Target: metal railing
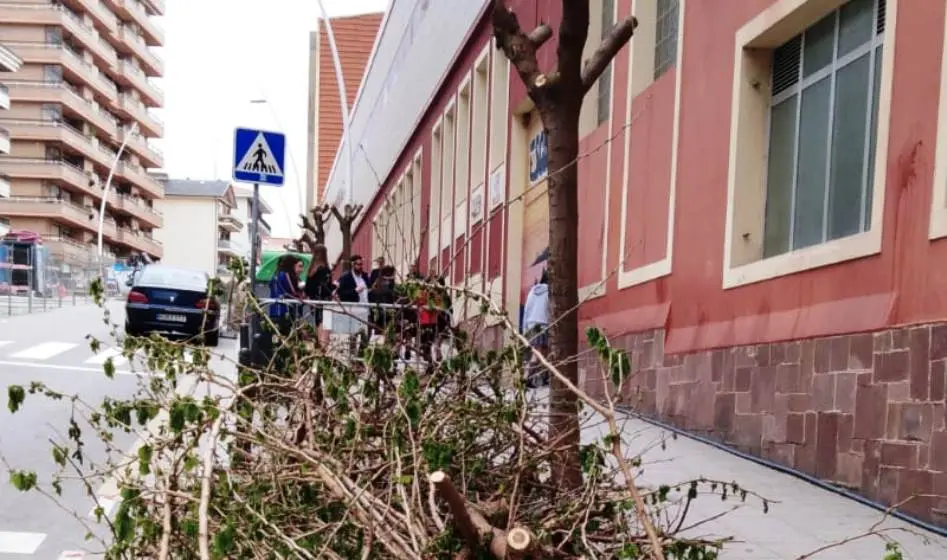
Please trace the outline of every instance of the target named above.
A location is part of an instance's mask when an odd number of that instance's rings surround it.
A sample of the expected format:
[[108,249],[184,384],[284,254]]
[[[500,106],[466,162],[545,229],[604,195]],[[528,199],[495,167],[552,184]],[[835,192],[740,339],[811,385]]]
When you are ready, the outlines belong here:
[[[89,246],[68,238],[52,237],[43,240],[48,249],[48,256],[42,263],[24,262],[14,262],[9,251],[5,260],[0,260],[0,316],[13,316],[39,313],[70,307],[90,306],[95,303],[89,293],[89,287],[99,271]],[[108,264],[112,264],[114,257],[109,257]]]
[[[235,301],[231,296],[221,320],[225,330],[240,331],[241,354],[256,355],[257,351],[253,346],[259,344],[263,332],[269,323],[280,328],[281,319],[269,317],[272,306],[281,305],[293,328],[307,328],[315,326],[317,317],[321,318],[321,327],[328,336],[329,351],[354,360],[359,346],[366,347],[374,340],[386,339],[398,348],[399,360],[405,363],[412,361],[410,356],[425,362],[441,359],[451,353],[459,341],[456,327],[448,326],[425,335],[425,327],[418,323],[418,312],[421,308],[417,303],[377,303],[343,302],[332,300],[303,300],[292,298],[278,299],[263,297],[258,294],[254,302]],[[257,291],[266,290],[266,286],[257,285]]]

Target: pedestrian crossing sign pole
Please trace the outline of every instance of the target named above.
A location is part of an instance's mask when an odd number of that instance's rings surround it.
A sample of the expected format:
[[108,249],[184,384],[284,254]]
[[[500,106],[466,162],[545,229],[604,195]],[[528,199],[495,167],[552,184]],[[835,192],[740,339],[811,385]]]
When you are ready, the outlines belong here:
[[[236,128],[234,142],[233,179],[238,182],[253,183],[252,216],[250,231],[251,247],[249,270],[251,294],[256,295],[256,276],[257,262],[261,253],[259,229],[260,213],[260,201],[259,190],[260,184],[280,187],[284,185],[285,153],[286,141],[283,133],[243,128]],[[249,344],[248,349],[253,355],[256,345],[256,329],[252,320],[248,326]]]

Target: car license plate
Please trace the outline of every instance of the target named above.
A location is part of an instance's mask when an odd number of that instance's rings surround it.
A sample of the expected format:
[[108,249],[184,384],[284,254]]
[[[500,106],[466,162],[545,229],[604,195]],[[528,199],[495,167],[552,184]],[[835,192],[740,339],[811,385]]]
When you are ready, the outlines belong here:
[[186,323],[188,318],[184,315],[168,314],[158,314],[157,317],[158,321],[166,322],[181,323]]

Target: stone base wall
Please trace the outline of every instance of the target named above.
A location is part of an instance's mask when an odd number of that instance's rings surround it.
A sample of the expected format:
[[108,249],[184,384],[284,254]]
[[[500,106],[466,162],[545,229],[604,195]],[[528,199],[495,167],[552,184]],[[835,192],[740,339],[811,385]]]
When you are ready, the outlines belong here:
[[[631,357],[635,373],[623,389],[623,402],[642,413],[695,433],[711,437],[742,451],[781,463],[891,506],[917,495],[900,508],[906,513],[947,528],[947,435],[945,397],[947,346],[947,323],[826,338],[738,347],[680,355],[665,355],[663,330],[612,337],[612,345],[625,349]],[[599,365],[589,353],[580,366],[580,382],[592,396],[603,397],[605,384]]]

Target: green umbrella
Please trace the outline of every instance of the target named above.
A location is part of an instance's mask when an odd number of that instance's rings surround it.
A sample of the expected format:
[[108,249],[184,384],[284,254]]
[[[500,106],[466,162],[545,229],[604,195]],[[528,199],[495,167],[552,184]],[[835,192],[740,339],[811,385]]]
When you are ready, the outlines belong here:
[[257,282],[269,282],[275,274],[278,266],[279,261],[284,255],[291,254],[295,256],[303,261],[303,272],[302,277],[306,276],[312,257],[310,254],[280,251],[264,251],[262,256],[261,263],[256,272],[256,278]]

